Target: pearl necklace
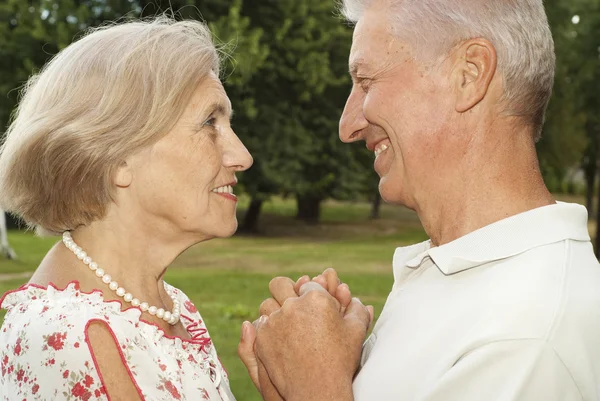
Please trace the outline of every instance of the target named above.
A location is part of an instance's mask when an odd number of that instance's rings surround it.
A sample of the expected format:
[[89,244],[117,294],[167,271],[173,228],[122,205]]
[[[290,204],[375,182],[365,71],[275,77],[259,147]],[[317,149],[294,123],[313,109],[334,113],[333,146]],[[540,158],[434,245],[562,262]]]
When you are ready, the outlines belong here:
[[166,311],[162,308],[158,308],[155,306],[151,306],[146,302],[142,302],[127,291],[116,282],[112,280],[111,276],[105,273],[103,269],[98,267],[98,264],[92,260],[83,249],[75,243],[69,231],[63,233],[62,240],[65,246],[73,252],[84,264],[88,266],[90,270],[94,271],[97,277],[101,278],[104,283],[120,297],[135,307],[139,307],[142,311],[158,317],[171,325],[178,324],[180,317],[180,303],[175,294],[165,286],[166,291],[173,303],[173,312]]

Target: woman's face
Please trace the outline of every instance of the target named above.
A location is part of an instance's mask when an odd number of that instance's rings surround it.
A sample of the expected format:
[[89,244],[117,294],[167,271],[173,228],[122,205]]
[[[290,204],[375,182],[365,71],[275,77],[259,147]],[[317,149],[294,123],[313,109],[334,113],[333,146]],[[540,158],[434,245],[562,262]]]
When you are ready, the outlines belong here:
[[182,116],[170,132],[155,144],[132,157],[128,164],[132,182],[127,186],[134,210],[149,230],[158,230],[167,235],[190,234],[197,240],[231,236],[237,229],[236,209],[237,199],[231,189],[237,181],[234,173],[250,168],[253,162],[252,157],[231,128],[230,121],[232,111],[230,102],[219,79],[212,72],[196,89]]

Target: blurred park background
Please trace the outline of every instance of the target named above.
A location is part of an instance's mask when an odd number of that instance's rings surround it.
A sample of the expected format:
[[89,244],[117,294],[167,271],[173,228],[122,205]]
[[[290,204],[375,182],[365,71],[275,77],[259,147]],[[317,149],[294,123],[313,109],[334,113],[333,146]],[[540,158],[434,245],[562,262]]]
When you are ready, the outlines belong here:
[[[233,127],[255,158],[254,166],[240,177],[239,233],[232,239],[214,240],[191,248],[177,259],[166,277],[170,283],[183,289],[199,307],[230,376],[234,393],[242,400],[260,400],[235,354],[242,320],[255,320],[259,303],[268,295],[267,284],[274,275],[315,275],[329,267],[335,267],[357,296],[380,311],[392,284],[391,259],[395,248],[427,239],[413,211],[382,204],[377,192],[378,180],[372,169],[373,157],[362,145],[342,145],[336,136],[339,117],[350,89],[347,61],[353,30],[338,17],[332,0],[0,0],[0,132],[4,131],[19,97],[19,89],[31,74],[89,28],[113,21],[157,15],[170,9],[180,18],[205,19],[227,56],[224,60],[223,80],[235,110]],[[559,200],[582,203],[590,210],[590,235],[600,238],[596,233],[600,120],[600,0],[545,0],[556,46],[557,60],[556,80],[542,139],[538,145],[540,161],[546,184]],[[18,221],[9,215],[9,242],[19,258],[12,260],[0,257],[0,294],[24,284],[45,253],[58,239],[35,237],[19,228]]]

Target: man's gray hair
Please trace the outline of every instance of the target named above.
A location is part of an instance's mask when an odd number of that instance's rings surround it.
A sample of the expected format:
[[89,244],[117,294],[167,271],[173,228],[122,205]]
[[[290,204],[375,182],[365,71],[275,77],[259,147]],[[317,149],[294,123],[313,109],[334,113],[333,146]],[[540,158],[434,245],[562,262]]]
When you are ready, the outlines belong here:
[[375,2],[386,1],[390,10],[391,22],[394,32],[412,46],[418,60],[432,61],[451,50],[455,45],[472,38],[484,38],[490,41],[496,49],[498,61],[498,69],[503,78],[505,91],[506,113],[522,117],[535,128],[535,140],[540,138],[546,108],[551,95],[554,78],[555,64],[554,44],[542,0],[342,0],[341,11],[350,22],[357,22],[363,12]]

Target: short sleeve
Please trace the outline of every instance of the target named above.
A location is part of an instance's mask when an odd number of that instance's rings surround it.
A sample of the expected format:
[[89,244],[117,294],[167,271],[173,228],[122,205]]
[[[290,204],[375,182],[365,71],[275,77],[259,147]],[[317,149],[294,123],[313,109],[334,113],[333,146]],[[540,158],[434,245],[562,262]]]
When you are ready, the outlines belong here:
[[50,300],[44,299],[16,305],[8,311],[0,335],[0,400],[47,400],[54,399],[77,400],[107,400],[106,393],[94,364],[94,360],[86,342],[84,330],[73,322],[73,315],[69,316],[64,308],[50,306]]
[[468,353],[455,364],[439,381],[436,385],[419,399],[425,401],[477,401],[486,400],[509,401],[581,401],[583,398],[569,372],[555,351],[545,341],[533,340],[511,340],[495,342],[480,347]]

